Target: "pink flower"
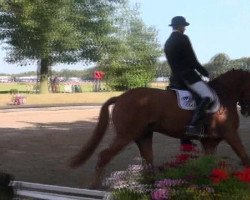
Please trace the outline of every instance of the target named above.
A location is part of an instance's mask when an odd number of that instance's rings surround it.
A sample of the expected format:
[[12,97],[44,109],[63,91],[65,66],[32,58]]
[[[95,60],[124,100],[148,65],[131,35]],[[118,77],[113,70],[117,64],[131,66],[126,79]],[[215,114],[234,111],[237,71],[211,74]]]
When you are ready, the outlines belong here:
[[152,200],[167,200],[169,197],[169,190],[168,188],[164,188],[162,189],[157,189],[152,192],[151,195]]

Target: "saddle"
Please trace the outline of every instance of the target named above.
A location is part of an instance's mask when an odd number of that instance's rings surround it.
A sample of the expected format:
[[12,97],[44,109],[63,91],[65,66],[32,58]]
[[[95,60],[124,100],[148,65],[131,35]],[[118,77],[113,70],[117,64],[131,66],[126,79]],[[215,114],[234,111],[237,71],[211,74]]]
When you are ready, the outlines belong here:
[[[190,91],[181,89],[173,88],[169,88],[172,90],[176,92],[177,99],[178,105],[181,109],[186,110],[195,110],[197,105],[196,104],[195,98],[193,94]],[[214,113],[218,111],[220,107],[220,102],[218,97],[215,91],[212,89],[215,101],[211,107],[207,110],[206,109],[206,113],[210,113],[210,114]]]

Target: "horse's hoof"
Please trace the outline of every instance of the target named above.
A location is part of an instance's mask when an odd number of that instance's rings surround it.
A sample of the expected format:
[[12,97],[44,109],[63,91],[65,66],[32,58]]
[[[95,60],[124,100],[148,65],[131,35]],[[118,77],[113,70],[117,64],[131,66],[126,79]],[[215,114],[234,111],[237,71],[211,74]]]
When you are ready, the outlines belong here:
[[92,182],[88,185],[88,189],[89,189],[93,190],[98,188],[98,183],[94,181]]

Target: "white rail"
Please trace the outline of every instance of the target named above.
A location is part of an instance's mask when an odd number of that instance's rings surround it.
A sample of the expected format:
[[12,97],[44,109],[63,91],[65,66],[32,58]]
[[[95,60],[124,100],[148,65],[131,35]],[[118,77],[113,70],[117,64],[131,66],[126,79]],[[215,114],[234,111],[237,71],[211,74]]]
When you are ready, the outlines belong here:
[[16,181],[14,181],[9,184],[12,185],[14,189],[16,198],[13,199],[19,200],[25,198],[31,198],[37,200],[102,200],[110,200],[111,196],[109,192],[94,190],[75,188],[59,186],[51,185],[47,185],[35,183]]

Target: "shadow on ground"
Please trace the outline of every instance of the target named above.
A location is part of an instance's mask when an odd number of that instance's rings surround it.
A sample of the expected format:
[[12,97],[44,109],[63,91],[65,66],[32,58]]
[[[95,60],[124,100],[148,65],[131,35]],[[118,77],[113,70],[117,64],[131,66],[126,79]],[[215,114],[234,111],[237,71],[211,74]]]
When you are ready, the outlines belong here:
[[[68,167],[68,160],[75,154],[91,135],[96,123],[85,121],[76,121],[72,123],[35,123],[32,128],[13,129],[15,128],[0,128],[0,170],[14,175],[16,180],[48,184],[60,185],[65,186],[86,188],[91,180],[96,162],[98,153],[110,144],[114,134],[111,126],[97,150],[88,162],[83,166],[77,169],[72,169]],[[165,161],[179,152],[179,140],[156,133],[154,136],[154,147],[155,163],[158,164],[164,163]],[[133,159],[139,155],[139,152],[133,143],[127,147],[108,164],[105,176],[108,176],[112,171],[119,170],[123,170],[127,167],[129,163],[133,163]],[[243,119],[240,130],[242,139],[248,153],[250,155],[250,137],[249,133],[250,126],[249,121]],[[227,157],[238,162],[239,160],[229,146],[225,143],[221,143],[218,150],[218,155]]]

